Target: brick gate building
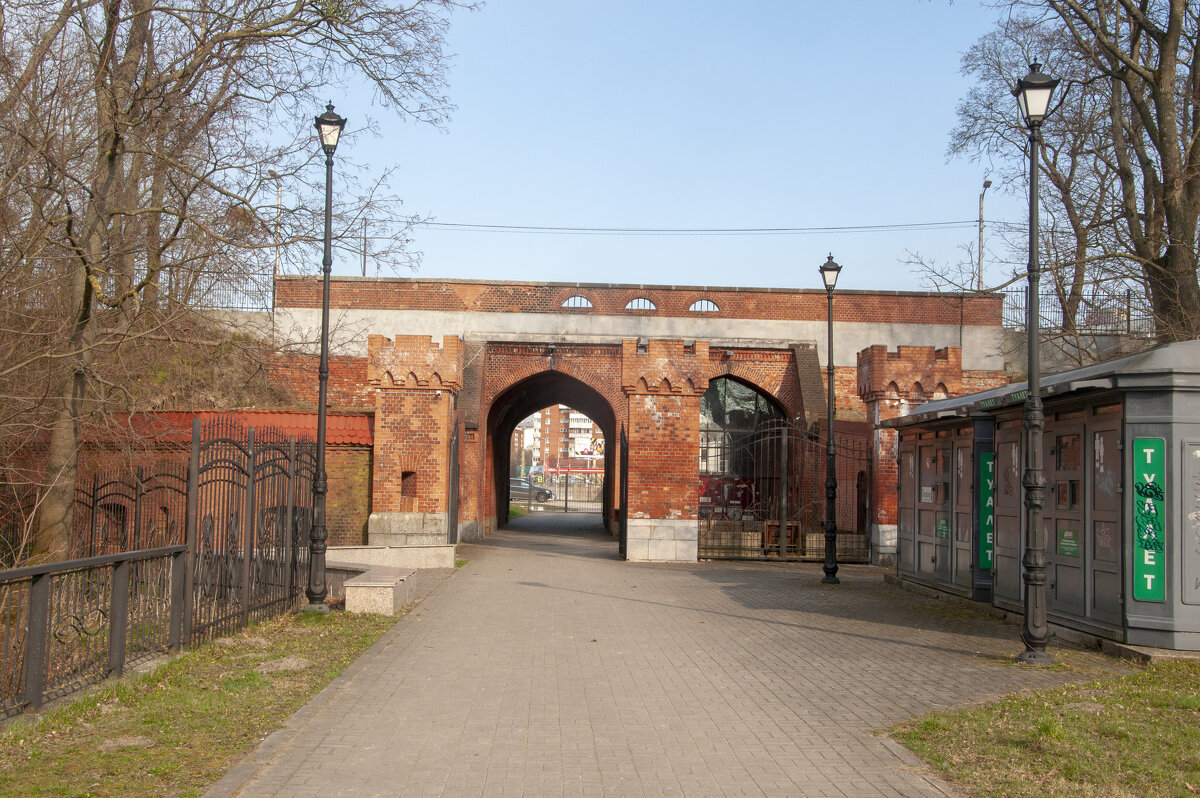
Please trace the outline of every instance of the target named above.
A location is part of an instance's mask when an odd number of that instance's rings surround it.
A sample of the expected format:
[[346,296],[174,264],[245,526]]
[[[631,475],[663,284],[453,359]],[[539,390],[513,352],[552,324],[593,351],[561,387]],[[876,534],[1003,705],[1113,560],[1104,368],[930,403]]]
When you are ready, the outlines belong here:
[[[561,403],[589,415],[605,437],[603,514],[614,532],[620,512],[626,513],[628,559],[696,561],[699,513],[703,397],[721,380],[731,381],[760,408],[795,428],[823,434],[826,415],[825,385],[826,293],[821,290],[594,284],[542,284],[455,280],[335,278],[332,285],[331,408],[374,412],[373,465],[367,543],[398,545],[477,539],[506,522],[508,509],[509,441],[518,422],[544,407]],[[837,291],[834,306],[836,417],[866,421],[867,399],[874,413],[888,400],[913,402],[1002,382],[1001,298],[906,292]],[[321,284],[317,277],[282,277],[276,287],[275,329],[293,341],[316,341],[319,335]],[[870,529],[873,553],[886,557],[894,539],[894,492],[886,503],[886,470],[872,484]],[[619,443],[623,430],[628,442],[627,507],[620,507]],[[860,389],[860,350],[887,384]],[[295,373],[297,389],[315,397],[315,379]],[[935,384],[921,384],[919,374],[943,375]],[[888,439],[876,439],[876,452],[887,456]],[[906,375],[905,358],[914,359],[914,369]],[[729,419],[745,409],[730,406]]]

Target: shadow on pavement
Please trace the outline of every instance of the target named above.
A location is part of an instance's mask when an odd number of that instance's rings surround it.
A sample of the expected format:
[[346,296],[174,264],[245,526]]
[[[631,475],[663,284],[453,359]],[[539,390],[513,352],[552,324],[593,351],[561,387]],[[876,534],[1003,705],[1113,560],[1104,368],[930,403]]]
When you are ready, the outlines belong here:
[[545,555],[600,559],[617,559],[618,543],[605,527],[599,514],[564,513],[549,513],[529,513],[512,520],[495,534],[482,541],[480,545],[490,545],[513,549],[532,551]]

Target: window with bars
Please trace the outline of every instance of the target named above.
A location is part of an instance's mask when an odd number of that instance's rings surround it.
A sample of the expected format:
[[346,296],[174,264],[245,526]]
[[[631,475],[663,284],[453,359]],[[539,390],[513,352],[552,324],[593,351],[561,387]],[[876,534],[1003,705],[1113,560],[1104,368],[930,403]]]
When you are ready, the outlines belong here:
[[626,310],[657,310],[657,307],[653,301],[646,297],[639,297],[629,301],[625,307]]

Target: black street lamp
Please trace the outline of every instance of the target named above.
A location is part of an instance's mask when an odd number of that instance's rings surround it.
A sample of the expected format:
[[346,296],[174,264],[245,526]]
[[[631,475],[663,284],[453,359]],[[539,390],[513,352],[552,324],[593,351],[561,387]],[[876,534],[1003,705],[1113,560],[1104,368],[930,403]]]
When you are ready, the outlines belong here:
[[323,285],[319,377],[317,445],[313,490],[313,519],[310,536],[309,582],[305,593],[310,601],[306,611],[324,613],[329,611],[324,602],[327,594],[326,573],[326,544],[327,536],[326,513],[327,476],[325,466],[327,409],[330,285],[332,262],[332,237],[331,233],[333,157],[342,131],[347,121],[335,113],[333,104],[327,104],[326,112],[314,119],[326,160],[326,182],[324,224]]
[[831,254],[819,268],[827,293],[828,304],[827,351],[827,374],[828,396],[827,406],[826,489],[826,510],[824,526],[825,539],[824,576],[821,583],[838,585],[836,553],[836,502],[837,484],[835,463],[836,451],[833,427],[835,404],[833,341],[833,292],[842,267],[835,262]]
[[1038,250],[1038,201],[1039,153],[1042,144],[1041,125],[1049,114],[1051,97],[1059,81],[1042,73],[1036,60],[1030,66],[1030,73],[1018,81],[1013,91],[1024,121],[1029,130],[1030,171],[1027,321],[1027,395],[1024,407],[1025,467],[1022,482],[1025,497],[1026,519],[1026,543],[1022,562],[1025,587],[1023,628],[1021,636],[1027,648],[1017,658],[1024,663],[1044,665],[1053,662],[1046,650],[1050,637],[1047,621],[1045,531],[1043,525],[1043,505],[1045,494],[1045,479],[1043,469],[1043,444],[1044,412],[1040,396],[1039,297],[1040,268]]

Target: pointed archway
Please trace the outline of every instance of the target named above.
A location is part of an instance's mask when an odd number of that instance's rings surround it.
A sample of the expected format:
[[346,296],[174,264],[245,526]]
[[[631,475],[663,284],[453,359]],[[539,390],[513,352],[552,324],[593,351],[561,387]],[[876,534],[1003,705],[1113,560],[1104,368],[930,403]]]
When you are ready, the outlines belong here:
[[530,376],[508,387],[493,400],[487,415],[487,449],[491,456],[491,496],[498,526],[503,526],[508,521],[509,451],[508,444],[518,423],[533,413],[547,406],[558,404],[565,405],[588,416],[601,430],[606,442],[604,461],[604,485],[601,504],[604,521],[611,531],[614,514],[615,466],[613,450],[617,439],[616,414],[611,404],[602,394],[585,383],[560,371],[546,370]]

